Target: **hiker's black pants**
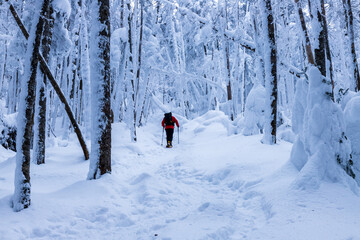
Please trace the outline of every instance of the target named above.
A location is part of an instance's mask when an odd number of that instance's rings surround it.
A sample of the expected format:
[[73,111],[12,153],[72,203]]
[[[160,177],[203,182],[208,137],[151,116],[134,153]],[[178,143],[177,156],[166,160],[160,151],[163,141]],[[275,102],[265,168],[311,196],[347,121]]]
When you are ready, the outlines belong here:
[[170,129],[164,129],[166,130],[167,140],[168,141],[172,141],[173,139],[173,137],[174,129],[168,128]]

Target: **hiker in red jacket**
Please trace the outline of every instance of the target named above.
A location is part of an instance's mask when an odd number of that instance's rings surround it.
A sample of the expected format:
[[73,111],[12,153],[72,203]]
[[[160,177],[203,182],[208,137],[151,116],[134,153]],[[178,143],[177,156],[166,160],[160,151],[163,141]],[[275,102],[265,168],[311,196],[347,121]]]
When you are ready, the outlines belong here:
[[163,129],[164,127],[166,132],[167,138],[167,148],[171,148],[172,146],[172,142],[174,130],[174,126],[176,123],[176,125],[179,129],[179,124],[176,118],[172,116],[172,114],[170,111],[169,113],[165,113],[164,120],[163,118],[161,125],[162,123]]

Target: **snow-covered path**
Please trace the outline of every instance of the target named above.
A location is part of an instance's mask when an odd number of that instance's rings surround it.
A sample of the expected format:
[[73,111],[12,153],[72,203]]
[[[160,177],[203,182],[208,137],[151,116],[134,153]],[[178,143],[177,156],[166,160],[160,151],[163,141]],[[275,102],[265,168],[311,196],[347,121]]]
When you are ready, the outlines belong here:
[[[135,226],[145,233],[143,237],[156,234],[173,239],[199,239],[203,238],[220,239],[238,239],[245,238],[247,234],[265,223],[267,219],[271,217],[271,206],[267,204],[260,192],[252,191],[252,187],[261,181],[263,176],[267,174],[270,167],[275,169],[283,164],[289,151],[289,145],[280,150],[282,146],[268,147],[267,157],[263,156],[264,152],[258,153],[258,149],[260,137],[226,136],[227,131],[217,118],[215,123],[211,123],[206,127],[203,122],[192,122],[184,127],[182,145],[177,145],[172,149],[160,149],[157,156],[151,157],[153,168],[141,169],[133,182],[139,189],[143,189],[146,193],[140,197],[141,208],[146,209],[148,220],[141,216],[139,221],[144,222],[145,226]],[[275,152],[285,150],[281,159],[277,161],[272,156],[280,156]]]
[[[350,217],[353,211],[360,213],[359,198],[343,186],[335,184],[330,184],[314,193],[290,189],[290,185],[297,173],[287,164],[292,144],[284,142],[274,146],[260,144],[261,136],[246,137],[239,135],[227,136],[228,123],[225,116],[219,112],[209,112],[204,116],[188,122],[182,121],[180,144],[176,144],[178,137],[175,133],[174,148],[167,149],[160,145],[161,139],[161,128],[156,120],[138,131],[139,143],[129,143],[129,132],[123,124],[113,124],[113,173],[95,181],[85,180],[88,169],[88,162],[83,162],[80,148],[74,144],[66,146],[60,140],[48,149],[47,163],[41,166],[31,165],[32,185],[32,203],[31,208],[15,214],[8,205],[13,191],[13,178],[14,160],[7,155],[0,159],[0,239],[173,239],[308,239],[359,239],[360,231],[357,227],[360,222],[356,216]],[[336,236],[337,228],[345,229],[346,232]],[[320,220],[330,216],[334,218],[324,222]]]

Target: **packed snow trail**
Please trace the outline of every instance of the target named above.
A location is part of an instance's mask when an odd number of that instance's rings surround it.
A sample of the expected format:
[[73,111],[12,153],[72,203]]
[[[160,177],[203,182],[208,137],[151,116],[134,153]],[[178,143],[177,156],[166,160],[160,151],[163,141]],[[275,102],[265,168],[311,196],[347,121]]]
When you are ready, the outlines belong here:
[[[81,149],[70,141],[71,145],[57,139],[48,150],[47,164],[39,166],[31,164],[32,186],[32,204],[30,208],[15,214],[8,204],[13,190],[13,170],[15,166],[10,153],[0,161],[0,213],[2,217],[0,227],[0,239],[154,239],[179,240],[190,239],[359,239],[360,234],[358,217],[350,214],[360,210],[358,206],[359,198],[342,186],[331,184],[315,193],[304,192],[291,189],[291,183],[297,173],[287,164],[292,144],[285,142],[272,146],[260,144],[261,136],[227,135],[231,129],[227,117],[220,112],[210,112],[192,121],[181,120],[180,144],[177,144],[177,130],[174,137],[174,148],[170,149],[161,146],[161,115],[157,116],[138,132],[139,143],[130,143],[129,132],[123,124],[113,124],[113,140],[112,173],[94,181],[85,180],[88,169],[88,162],[83,161]],[[335,234],[338,228],[346,229],[345,233]],[[327,218],[334,215],[334,219]]]
[[[141,149],[133,149],[136,153],[144,156],[141,161],[151,155],[148,162],[141,167],[141,162],[137,168],[137,173],[133,172],[128,181],[132,188],[131,193],[132,201],[136,203],[131,207],[135,210],[130,218],[139,223],[134,225],[135,238],[143,239],[156,234],[160,237],[172,239],[190,239],[213,238],[218,239],[241,238],[246,237],[246,233],[264,224],[271,215],[271,207],[267,206],[262,195],[255,191],[251,191],[252,186],[260,182],[264,172],[264,168],[274,164],[274,159],[269,159],[260,165],[258,160],[265,157],[261,154],[255,155],[259,140],[259,136],[247,138],[237,136],[228,137],[226,126],[222,123],[227,121],[226,117],[214,112],[209,114],[202,119],[185,124],[181,133],[181,144],[177,144],[177,135],[174,136],[174,149],[168,149],[150,144],[144,144]],[[159,132],[155,134],[154,142],[161,141],[161,128],[158,127]],[[139,136],[139,139],[150,139],[145,136]],[[249,145],[249,138],[253,142],[253,146]],[[120,166],[121,175],[125,174]],[[113,142],[121,142],[120,139]],[[244,141],[237,141],[242,138]],[[135,164],[131,160],[130,164]],[[242,230],[238,234],[238,229]]]

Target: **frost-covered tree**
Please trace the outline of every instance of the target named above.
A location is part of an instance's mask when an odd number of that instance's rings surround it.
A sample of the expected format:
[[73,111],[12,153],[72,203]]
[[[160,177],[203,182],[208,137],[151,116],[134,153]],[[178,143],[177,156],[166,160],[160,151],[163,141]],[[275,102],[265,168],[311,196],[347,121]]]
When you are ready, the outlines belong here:
[[110,5],[109,0],[99,0],[93,2],[91,6],[91,14],[93,17],[91,26],[91,59],[92,113],[92,145],[89,170],[88,179],[97,179],[102,175],[111,172],[111,101],[110,88],[110,13],[109,9]]
[[263,133],[264,126],[265,120],[265,114],[264,114],[266,106],[266,91],[264,87],[260,84],[253,87],[248,96],[247,101],[245,106],[244,119],[244,124],[243,135],[252,135],[256,134]]
[[[41,70],[37,76],[37,85],[36,87],[37,91],[36,95],[35,114],[34,140],[34,156],[33,161],[39,164],[45,163],[45,147],[46,139],[47,117],[47,80],[46,73]],[[52,38],[52,34],[54,23],[53,15],[52,0],[49,0],[49,4],[44,21],[44,27],[42,39],[41,44],[41,49],[42,55],[47,63],[49,61],[50,50]]]
[[22,80],[22,87],[21,98],[19,108],[17,130],[17,151],[16,160],[15,183],[15,189],[13,199],[13,205],[14,211],[19,211],[30,206],[31,199],[30,198],[31,187],[30,180],[30,151],[31,137],[33,125],[33,119],[35,99],[36,89],[36,79],[39,59],[38,55],[40,47],[41,39],[43,33],[44,19],[47,15],[47,11],[49,10],[49,0],[45,0],[37,3],[37,9],[41,9],[41,13],[38,12],[34,17],[34,21],[28,42],[27,57],[25,67],[25,74]]
[[[42,63],[47,65],[49,70],[46,74],[53,88],[49,86],[42,98],[39,84],[36,102],[47,97],[46,120],[46,139],[62,137],[64,142],[69,140],[74,131],[78,136],[86,159],[88,155],[80,129],[86,131],[85,138],[92,132],[94,154],[109,151],[110,147],[100,148],[106,139],[102,133],[110,130],[109,118],[113,115],[114,122],[125,122],[128,127],[132,141],[138,140],[137,128],[142,127],[154,112],[170,110],[190,120],[211,110],[223,111],[244,135],[258,134],[264,126],[265,133],[264,142],[273,143],[284,136],[282,131],[289,131],[290,124],[298,136],[293,146],[302,146],[302,155],[307,159],[304,125],[313,123],[303,117],[310,107],[307,100],[310,89],[308,70],[314,65],[320,70],[324,84],[334,85],[334,91],[330,87],[329,96],[335,95],[333,99],[345,106],[351,95],[346,89],[356,90],[356,69],[359,44],[359,5],[350,0],[312,0],[308,1],[264,0],[254,1],[216,0],[155,0],[151,1],[133,0],[108,0],[105,7],[111,14],[109,30],[102,31],[98,10],[94,10],[97,1],[73,0],[53,0],[54,29],[52,39],[50,58]],[[24,66],[24,52],[27,44],[18,30],[5,4],[0,9],[0,101],[3,101],[6,109],[3,113],[15,113],[19,111],[20,79],[28,73]],[[26,29],[32,27],[37,0],[13,2]],[[111,49],[98,54],[99,44],[103,47],[104,34],[98,38],[99,32],[111,34]],[[100,156],[99,163],[92,164],[89,178],[96,178],[100,165]],[[102,60],[100,68],[89,60],[107,59],[106,53],[111,59],[109,66]],[[34,154],[38,154],[39,138],[35,129]],[[104,99],[108,97],[108,90],[111,100],[101,108]],[[34,113],[35,122],[44,123],[38,116]],[[90,126],[91,119],[95,121],[96,128]],[[54,82],[50,81],[48,74],[52,74]],[[260,106],[266,98],[266,107]],[[261,104],[256,100],[261,94]],[[92,83],[94,92],[89,91]],[[95,110],[93,117],[88,113]],[[89,29],[92,37],[88,40]],[[267,95],[263,96],[264,88]]]
[[323,81],[323,77],[318,68],[311,66],[307,73],[309,77],[309,87],[307,95],[307,103],[303,118],[298,123],[301,127],[298,141],[294,144],[290,158],[300,173],[295,182],[296,186],[300,186],[308,188],[315,188],[319,187],[321,180],[326,179],[333,181],[343,181],[352,184],[350,180],[346,177],[346,173],[354,178],[355,176],[352,166],[351,153],[351,146],[345,134],[346,129],[344,116],[340,106],[333,102],[329,93],[331,90],[331,85]]
[[265,86],[267,98],[266,97],[267,105],[265,110],[266,118],[265,129],[264,142],[270,144],[276,144],[277,112],[277,93],[278,95],[277,86],[277,56],[276,51],[275,28],[275,24],[270,0],[266,0],[261,3],[263,15],[265,42],[264,58],[265,66]]
[[344,14],[346,23],[346,30],[348,37],[349,35],[349,40],[351,51],[351,62],[350,67],[353,77],[353,84],[351,85],[355,85],[355,90],[358,91],[360,90],[360,74],[359,65],[357,60],[357,56],[355,43],[354,22],[354,17],[352,5],[351,0],[342,0],[344,9]]
[[[324,1],[311,1],[312,24],[313,44],[305,44],[310,51],[310,45],[314,46],[314,66],[312,61],[310,52],[307,54],[310,65],[307,72],[308,84],[305,79],[298,81],[293,112],[293,129],[298,135],[293,147],[290,160],[300,172],[295,184],[299,186],[318,188],[321,180],[326,179],[333,181],[345,181],[352,184],[346,174],[354,178],[356,177],[352,166],[353,162],[351,158],[351,146],[346,133],[346,127],[343,113],[339,105],[334,102],[332,90],[333,90],[331,79],[327,78],[327,66],[331,61],[326,61],[327,43],[327,34],[326,21],[323,8]],[[306,33],[305,23],[298,7],[300,17],[302,24],[302,29],[306,40]]]
[[358,126],[359,126],[360,122],[360,115],[358,114],[360,110],[360,97],[358,96],[354,96],[356,97],[351,98],[347,104],[344,110],[344,114],[346,125],[346,132],[351,144],[352,152],[351,150],[352,160],[354,165],[353,167],[356,181],[360,186],[360,130]]

